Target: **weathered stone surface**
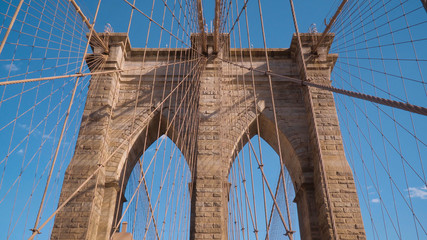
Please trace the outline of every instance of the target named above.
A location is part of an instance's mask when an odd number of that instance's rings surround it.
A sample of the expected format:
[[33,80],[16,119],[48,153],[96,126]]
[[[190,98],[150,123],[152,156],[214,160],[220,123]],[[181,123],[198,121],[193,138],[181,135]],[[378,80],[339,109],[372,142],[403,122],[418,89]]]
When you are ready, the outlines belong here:
[[[353,175],[345,157],[339,125],[332,93],[290,82],[272,76],[272,86],[279,133],[277,139],[269,79],[265,74],[238,67],[214,58],[204,62],[199,76],[192,76],[179,87],[176,81],[186,76],[195,65],[189,64],[185,66],[149,68],[158,64],[196,58],[193,51],[186,49],[136,49],[131,47],[125,34],[110,34],[110,52],[106,66],[110,69],[135,69],[140,67],[144,55],[144,69],[93,77],[90,87],[74,157],[67,170],[60,199],[60,205],[108,157],[108,161],[90,181],[56,216],[51,239],[91,239],[108,240],[120,217],[123,200],[122,191],[136,162],[146,148],[164,133],[173,140],[184,154],[192,172],[192,181],[189,185],[191,204],[190,239],[227,239],[227,205],[230,188],[228,175],[236,155],[250,138],[258,133],[277,152],[281,151],[284,163],[290,174],[295,189],[301,235],[302,239],[333,239],[335,234],[340,239],[364,239],[365,235]],[[290,49],[268,49],[272,72],[296,78],[305,78],[295,37]],[[307,80],[328,85],[330,72],[337,56],[328,53],[332,36],[328,36],[327,40],[318,50],[318,54],[307,61]],[[261,70],[266,71],[264,49],[231,49],[227,47],[218,53],[218,57]],[[311,52],[311,47],[317,36],[313,34],[302,34],[303,54],[307,59]],[[177,99],[182,98],[190,85],[195,96],[180,107]],[[185,114],[198,114],[198,123],[186,122]],[[170,98],[161,105],[164,98],[171,93]],[[167,115],[177,117],[173,122]],[[179,88],[172,93],[174,86]],[[199,106],[191,109],[192,104]]]

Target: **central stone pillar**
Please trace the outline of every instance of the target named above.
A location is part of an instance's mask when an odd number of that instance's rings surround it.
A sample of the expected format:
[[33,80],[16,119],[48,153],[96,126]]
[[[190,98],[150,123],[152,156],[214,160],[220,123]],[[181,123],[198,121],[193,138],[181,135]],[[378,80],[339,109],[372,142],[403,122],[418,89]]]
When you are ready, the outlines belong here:
[[229,182],[221,177],[215,176],[203,176],[195,179],[193,183],[190,183],[190,188],[192,192],[190,239],[194,240],[203,239],[227,239],[228,207],[228,198],[230,186]]
[[[229,159],[224,152],[222,145],[224,141],[224,125],[222,108],[224,99],[222,92],[222,76],[221,61],[212,57],[217,54],[221,57],[225,55],[223,51],[228,48],[227,42],[224,49],[219,53],[208,51],[209,56],[204,69],[200,77],[200,89],[199,112],[200,119],[198,131],[197,148],[197,160],[195,168],[193,171],[193,181],[190,185],[190,190],[192,194],[191,207],[190,239],[194,240],[203,239],[227,239],[228,210],[227,206],[229,196],[230,184],[227,179],[229,166]],[[213,49],[213,35],[207,34],[207,49]]]

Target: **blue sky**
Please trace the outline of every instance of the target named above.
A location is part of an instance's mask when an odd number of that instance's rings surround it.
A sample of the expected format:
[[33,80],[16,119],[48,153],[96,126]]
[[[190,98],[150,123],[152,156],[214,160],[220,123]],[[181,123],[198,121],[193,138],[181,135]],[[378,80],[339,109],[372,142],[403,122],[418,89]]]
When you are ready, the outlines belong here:
[[[335,99],[347,158],[354,172],[367,235],[369,239],[419,239],[425,239],[427,191],[425,179],[427,151],[427,117],[398,110],[335,94]],[[419,0],[408,1],[366,1],[359,3],[350,0],[352,8],[346,10],[332,30],[337,34],[330,52],[340,54],[331,78],[333,86],[427,107],[426,90],[427,49],[426,14]],[[1,238],[19,239],[28,237],[36,215],[50,162],[58,140],[74,79],[67,79],[0,87],[0,169],[2,175],[0,189],[0,208],[3,215],[0,219]],[[76,16],[65,11],[67,5],[60,5],[47,1],[46,10],[42,10],[43,1],[32,1],[33,9],[24,3],[23,9],[28,13],[21,12],[0,58],[0,81],[68,74],[77,72],[84,51],[86,29]],[[68,162],[72,156],[85,100],[89,78],[82,78],[79,86],[56,168],[54,172],[54,182],[49,189],[48,200],[41,220],[46,219],[56,207],[64,171]],[[275,1],[262,1],[267,44],[271,48],[288,48],[294,30],[288,1]],[[324,28],[324,20],[328,21],[340,1],[317,0],[294,1],[300,31],[305,33],[314,22],[320,33]],[[114,0],[103,0],[95,29],[101,33],[108,22],[116,32],[126,32],[131,8],[124,1]],[[160,161],[163,157],[172,155],[171,170],[185,166],[179,151],[173,152],[173,143],[166,137],[159,151],[156,163],[147,179],[155,179],[164,174],[169,161]],[[263,47],[257,1],[249,0],[248,7],[251,45],[256,48]],[[142,14],[135,13],[130,33],[132,47],[144,47],[149,22]],[[266,169],[269,173],[269,182],[275,184],[277,180],[278,156],[267,143],[262,142],[264,159],[270,159]],[[169,35],[164,33],[159,42],[160,28],[152,24],[147,47],[166,47],[169,43]],[[9,22],[15,8],[8,7],[8,0],[0,3],[1,39]],[[186,185],[189,178],[184,167],[182,172],[169,171],[166,179],[173,179]],[[208,27],[213,19],[214,1],[203,0],[204,12]],[[92,20],[97,2],[80,0],[83,12]],[[153,19],[161,24],[164,7],[163,1],[157,0],[154,8]],[[172,15],[166,10],[164,27],[174,33],[179,32],[177,23],[171,30]],[[136,6],[149,15],[152,1],[137,1]],[[243,14],[241,24],[243,47],[248,47]],[[136,180],[131,180],[127,189],[126,198],[130,199]],[[152,159],[157,142],[147,150],[145,159]],[[292,206],[293,228],[297,230],[296,209]],[[48,240],[49,224],[39,238]],[[184,198],[186,187],[161,193],[180,192]],[[184,47],[186,45],[172,39],[171,47]],[[259,172],[254,178],[258,191],[261,187]],[[261,194],[256,199],[260,210],[264,208]],[[183,204],[182,217],[188,216],[188,206]],[[189,40],[180,29],[179,36],[189,45]],[[160,184],[157,180],[148,180],[154,183],[157,190]],[[164,215],[166,208],[159,208],[159,214]],[[247,146],[242,152],[246,152],[245,160],[249,158]],[[264,217],[261,211],[258,215],[261,224]],[[135,216],[126,215],[125,219],[132,221]],[[172,204],[171,209],[180,210],[178,206]],[[271,201],[267,201],[267,209],[271,208]],[[154,189],[153,196],[157,196],[159,191]],[[168,228],[173,223],[165,220]],[[292,201],[292,189],[288,187]],[[55,7],[64,10],[55,12]],[[258,145],[255,137],[252,144]],[[45,17],[37,18],[42,12]],[[245,162],[247,170],[250,162]],[[240,8],[244,1],[239,1]]]

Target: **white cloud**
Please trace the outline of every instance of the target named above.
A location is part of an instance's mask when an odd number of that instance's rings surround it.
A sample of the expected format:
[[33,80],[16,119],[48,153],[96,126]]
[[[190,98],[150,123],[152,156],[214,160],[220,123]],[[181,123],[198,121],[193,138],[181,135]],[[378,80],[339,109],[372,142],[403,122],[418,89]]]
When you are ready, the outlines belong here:
[[22,150],[24,149],[20,149],[20,151],[19,149],[17,153],[21,155],[21,153],[22,155],[24,151]]
[[[53,137],[47,134],[43,134],[42,137],[44,139],[50,139],[48,140],[53,139]],[[64,142],[64,144],[65,144],[65,143]]]
[[421,187],[411,187],[408,189],[411,197],[416,198],[427,199],[427,186],[423,186]]
[[379,198],[375,198],[370,201],[373,203],[379,203],[380,201],[380,199]]
[[54,137],[49,134],[42,134],[42,132],[40,130],[32,128],[34,129],[31,130],[29,126],[30,125],[19,123],[18,122],[18,126],[23,129],[28,131],[32,134],[36,136],[41,136],[43,140],[45,139],[48,140],[54,139],[52,138]]
[[29,130],[29,129],[28,125],[24,124],[18,123],[18,126],[24,129]]
[[5,64],[4,66],[5,70],[10,71],[8,70],[12,71],[16,71],[20,69],[13,63],[9,63],[11,64]]

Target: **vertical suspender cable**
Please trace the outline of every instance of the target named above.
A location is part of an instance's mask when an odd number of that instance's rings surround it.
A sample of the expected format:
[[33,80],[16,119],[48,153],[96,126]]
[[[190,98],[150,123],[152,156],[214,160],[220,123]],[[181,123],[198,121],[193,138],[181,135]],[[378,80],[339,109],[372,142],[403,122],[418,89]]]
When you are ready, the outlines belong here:
[[[41,232],[37,229],[39,221],[40,220],[46,195],[50,182],[55,165],[59,151],[66,127],[69,116],[73,102],[80,77],[77,76],[73,91],[67,111],[62,129],[55,152],[54,158],[51,166],[46,184],[43,195],[42,199],[33,229],[30,230],[34,233],[30,236],[29,240],[33,239],[36,235]],[[87,53],[91,38],[94,30],[93,28],[95,24],[101,1],[99,0],[94,18],[89,36],[85,49],[79,70],[79,74],[82,71],[85,60],[85,57]]]
[[[287,197],[287,192],[284,174],[284,164],[281,147],[281,142],[280,142],[278,122],[277,118],[275,101],[271,75],[267,75],[268,79],[271,97],[271,101],[274,121],[276,137],[278,146],[278,152],[281,169],[282,179],[284,187],[286,207],[288,217],[288,221],[289,229],[288,229],[282,216],[279,214],[286,230],[286,236],[291,240],[293,239],[293,233],[291,220],[290,216],[289,205]],[[271,72],[270,67],[269,59],[267,50],[267,46],[265,32],[264,24],[261,5],[261,1],[258,0],[258,4],[260,20],[263,40],[265,58],[266,62],[267,72]],[[276,200],[273,195],[272,198],[277,206]],[[278,205],[277,207],[279,213],[280,213]],[[271,191],[270,187],[269,189],[270,193]],[[270,186],[267,184],[268,188]],[[262,169],[261,167],[261,171],[263,171]]]
[[[333,233],[334,239],[338,240],[338,237],[336,228],[335,217],[333,213],[331,199],[329,192],[328,184],[326,176],[326,173],[322,157],[321,149],[319,139],[316,135],[316,137],[320,155],[319,158],[320,171],[322,179],[324,183],[325,193],[332,226]],[[304,75],[302,83],[307,79],[307,69],[302,47],[301,39],[299,33],[297,21],[294,7],[293,0],[289,0],[290,2],[292,13],[296,34],[297,35],[299,48],[301,59],[303,66]],[[317,120],[313,119],[314,128],[317,136],[318,134],[318,130],[316,121]],[[309,95],[309,99],[312,107],[312,101],[310,89],[307,86],[307,91]],[[311,110],[314,119],[316,114],[311,106]],[[346,0],[344,0],[340,7],[341,7],[345,4]],[[316,47],[316,49],[319,45],[322,40],[321,40]],[[323,34],[325,35],[327,31]]]

